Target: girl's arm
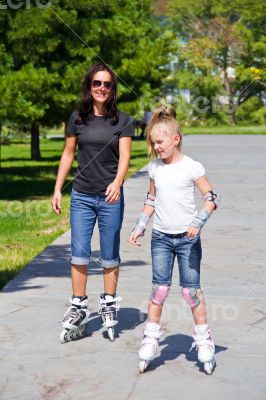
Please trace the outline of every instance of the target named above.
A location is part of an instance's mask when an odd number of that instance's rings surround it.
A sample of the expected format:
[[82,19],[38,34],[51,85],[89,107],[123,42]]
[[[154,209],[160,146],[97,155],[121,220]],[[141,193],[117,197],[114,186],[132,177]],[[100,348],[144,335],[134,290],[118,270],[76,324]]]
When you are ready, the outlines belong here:
[[128,170],[130,159],[132,137],[124,137],[119,140],[119,160],[117,174],[115,179],[107,188],[105,195],[107,196],[105,200],[106,202],[111,203],[116,202],[120,197],[120,189],[123,183],[125,177]]
[[66,139],[65,146],[60,162],[56,180],[54,191],[51,204],[52,204],[52,208],[55,213],[60,214],[61,210],[61,201],[62,197],[61,190],[64,184],[65,180],[68,175],[74,160],[77,141],[76,136],[71,136]]
[[150,185],[146,201],[145,199],[144,207],[139,217],[135,227],[133,230],[129,241],[131,244],[141,246],[141,245],[137,240],[139,237],[144,236],[144,233],[146,229],[149,219],[151,218],[154,213],[155,209],[155,203],[154,205],[156,192],[154,182],[154,180],[150,179]]
[[204,207],[193,220],[189,227],[188,226],[187,233],[188,231],[187,237],[194,238],[199,232],[207,221],[211,214],[218,206],[220,199],[220,195],[214,191],[212,186],[205,175],[195,181],[195,184],[199,190],[203,197],[204,203]]

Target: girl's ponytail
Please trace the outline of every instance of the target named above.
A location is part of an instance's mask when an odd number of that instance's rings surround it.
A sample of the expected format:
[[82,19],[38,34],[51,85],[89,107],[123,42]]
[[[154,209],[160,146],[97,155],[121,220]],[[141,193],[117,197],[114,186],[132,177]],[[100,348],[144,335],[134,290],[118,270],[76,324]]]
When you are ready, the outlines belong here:
[[150,123],[153,124],[157,123],[162,122],[162,120],[170,118],[174,118],[176,117],[174,109],[161,105],[163,106],[161,106],[155,110],[152,116]]
[[174,109],[162,105],[154,111],[151,119],[146,127],[147,137],[148,152],[149,156],[153,156],[156,157],[156,152],[155,152],[151,138],[151,134],[155,126],[160,125],[163,129],[167,135],[171,136],[179,133],[180,139],[180,143],[178,147],[181,149],[181,145],[182,137],[179,125],[176,119],[176,114]]

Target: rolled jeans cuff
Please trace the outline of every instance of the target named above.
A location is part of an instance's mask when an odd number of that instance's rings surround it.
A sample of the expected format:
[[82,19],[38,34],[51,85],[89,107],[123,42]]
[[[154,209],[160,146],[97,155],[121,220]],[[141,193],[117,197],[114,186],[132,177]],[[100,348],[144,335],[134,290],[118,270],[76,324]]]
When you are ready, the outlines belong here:
[[71,264],[75,265],[79,265],[88,266],[89,262],[89,258],[82,257],[78,257],[72,256],[71,259]]
[[100,258],[99,259],[99,263],[101,267],[106,268],[113,268],[119,266],[121,261],[120,257],[117,258],[112,260],[104,260]]

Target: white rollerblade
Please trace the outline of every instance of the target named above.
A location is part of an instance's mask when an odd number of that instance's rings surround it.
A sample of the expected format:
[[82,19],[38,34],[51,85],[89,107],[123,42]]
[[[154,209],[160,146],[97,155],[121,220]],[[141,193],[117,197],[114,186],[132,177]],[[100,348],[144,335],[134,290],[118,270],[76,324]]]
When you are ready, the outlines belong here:
[[161,327],[159,324],[155,323],[148,322],[144,330],[144,334],[143,338],[139,352],[140,363],[139,364],[139,370],[142,374],[143,373],[147,370],[148,366],[153,359],[155,358],[159,345],[159,339],[162,334]]
[[116,305],[116,302],[122,300],[122,298],[111,295],[105,294],[101,294],[99,300],[99,305],[98,314],[101,315],[103,329],[107,331],[110,342],[114,342],[115,338],[115,334],[114,327],[118,322],[117,317],[117,313],[120,307],[120,306]]
[[62,323],[64,329],[63,330],[60,335],[60,339],[61,343],[65,343],[74,339],[78,339],[85,335],[86,328],[86,324],[89,318],[89,312],[87,308],[88,300],[87,296],[81,297],[74,297],[70,298],[70,303],[71,305],[68,309],[64,315]]
[[192,344],[190,351],[195,347],[196,347],[198,354],[198,358],[199,362],[203,363],[206,374],[211,375],[216,367],[216,360],[214,355],[215,351],[215,347],[214,343],[212,339],[210,330],[207,325],[196,325],[193,337],[194,341]]

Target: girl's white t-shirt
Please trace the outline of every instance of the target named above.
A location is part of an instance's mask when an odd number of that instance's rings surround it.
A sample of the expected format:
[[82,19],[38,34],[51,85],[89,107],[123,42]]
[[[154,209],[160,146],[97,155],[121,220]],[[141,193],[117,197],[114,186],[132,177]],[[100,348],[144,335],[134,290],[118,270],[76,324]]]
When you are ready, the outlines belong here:
[[180,161],[166,165],[161,159],[157,159],[150,162],[148,166],[148,171],[150,178],[154,180],[156,190],[155,213],[153,223],[153,228],[161,232],[173,234],[185,232],[192,221],[197,212],[194,196],[195,188],[195,181],[205,175],[205,170],[202,164],[185,155]]

